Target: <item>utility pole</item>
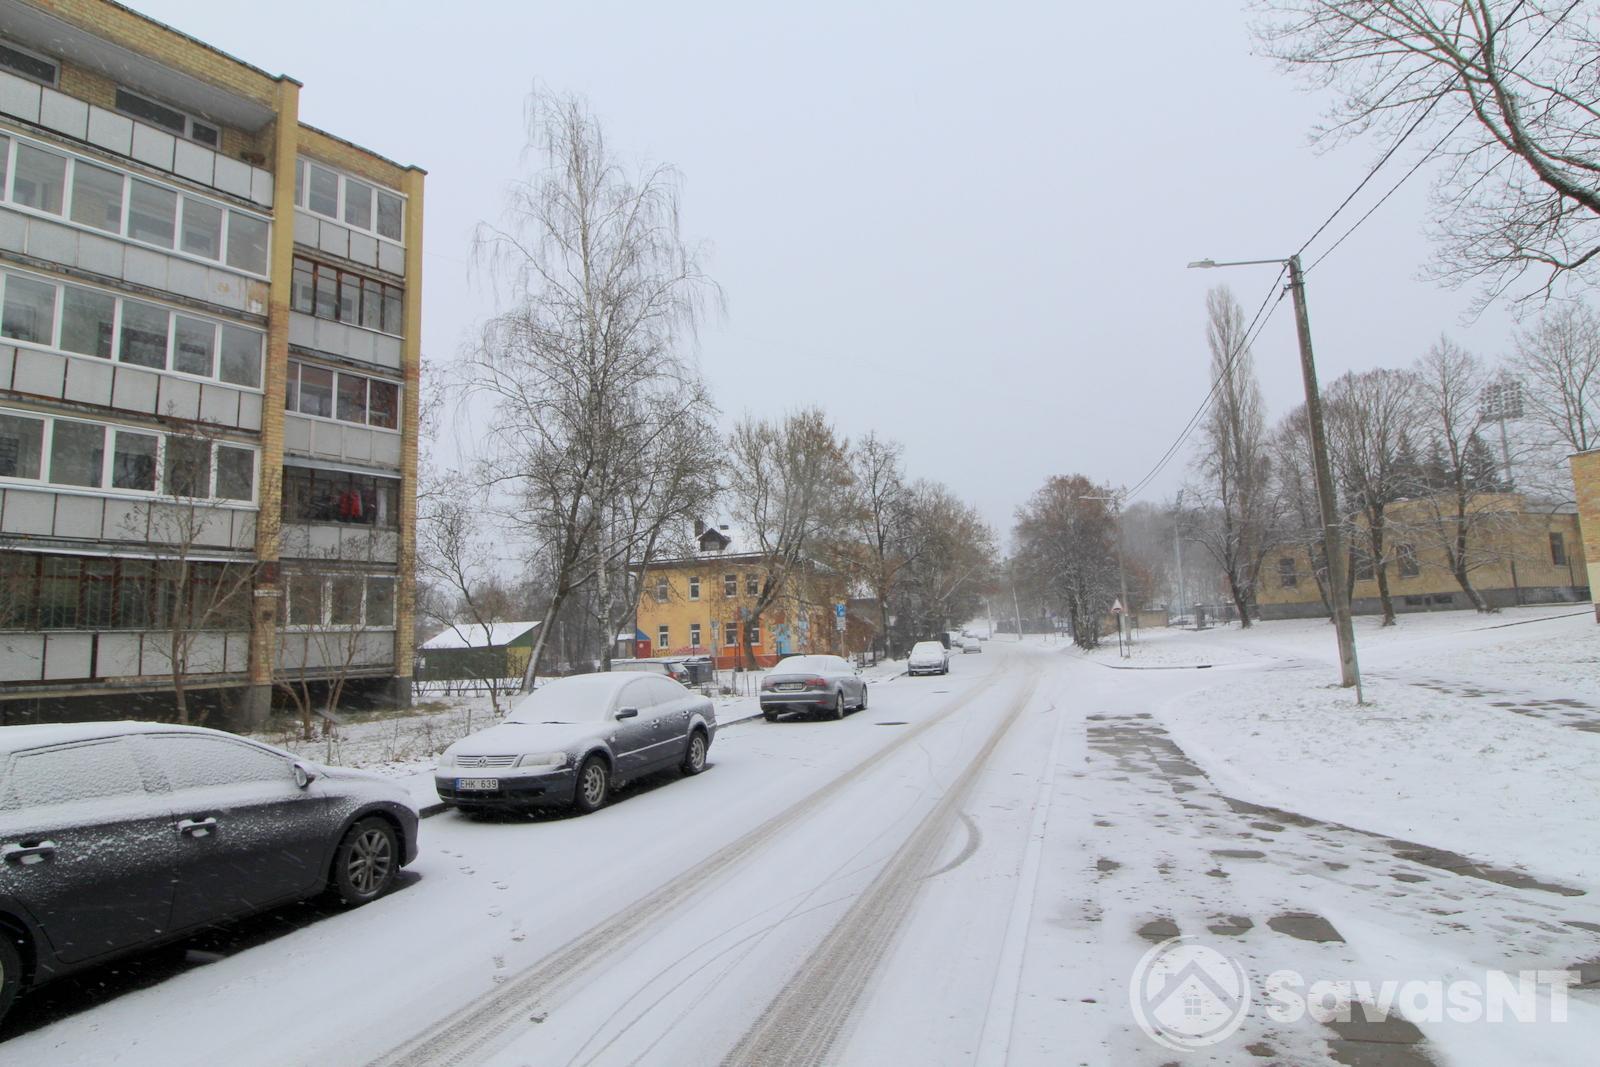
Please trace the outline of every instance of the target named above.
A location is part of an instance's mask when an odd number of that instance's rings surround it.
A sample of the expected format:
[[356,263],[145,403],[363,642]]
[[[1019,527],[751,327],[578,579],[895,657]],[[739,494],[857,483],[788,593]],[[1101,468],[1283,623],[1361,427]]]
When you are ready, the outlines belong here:
[[1178,616],[1184,615],[1187,607],[1186,584],[1184,578],[1181,546],[1182,540],[1181,536],[1182,490],[1178,491],[1174,514],[1174,545],[1177,579]]
[[1298,342],[1323,530],[1323,539],[1339,654],[1342,687],[1356,687],[1358,704],[1364,702],[1352,624],[1341,529],[1336,518],[1337,504],[1336,491],[1332,476],[1313,354],[1301,263],[1297,253],[1287,258],[1219,263],[1209,259],[1191,262],[1190,268],[1210,268],[1269,264],[1287,267],[1296,320]]
[[1314,359],[1301,263],[1298,253],[1288,258],[1289,281],[1294,307],[1320,507],[1324,530],[1324,543],[1340,660],[1342,687],[1356,687],[1358,703],[1364,702],[1353,631],[1342,536],[1336,513],[1336,499]]
[[1010,575],[1010,582],[1013,594],[1014,608],[1018,639],[1020,643],[1023,638],[1020,615],[1020,603],[1018,599],[1015,582],[1014,563],[1014,559],[1009,562],[1008,568]]

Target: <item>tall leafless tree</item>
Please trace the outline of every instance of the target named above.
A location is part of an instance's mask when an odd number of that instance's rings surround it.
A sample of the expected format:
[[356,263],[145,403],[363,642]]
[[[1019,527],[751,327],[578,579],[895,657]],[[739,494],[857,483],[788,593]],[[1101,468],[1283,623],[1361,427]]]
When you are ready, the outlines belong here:
[[1528,329],[1517,334],[1511,368],[1521,382],[1526,415],[1536,429],[1535,448],[1560,475],[1540,480],[1555,486],[1571,487],[1565,461],[1566,454],[1600,447],[1600,318],[1585,303],[1554,304]]
[[1443,168],[1435,183],[1435,227],[1442,257],[1432,272],[1450,283],[1482,281],[1485,302],[1514,288],[1532,271],[1535,286],[1519,295],[1548,294],[1565,273],[1593,268],[1600,251],[1600,70],[1593,58],[1600,47],[1595,6],[1572,0],[1255,0],[1258,36],[1267,52],[1319,88],[1332,87],[1339,97],[1319,138],[1336,141],[1373,130],[1395,147],[1415,131],[1417,152],[1442,159]]
[[1381,368],[1361,373],[1348,373],[1335,380],[1327,390],[1326,405],[1330,454],[1346,512],[1361,519],[1348,525],[1347,536],[1362,545],[1362,554],[1371,561],[1379,592],[1383,626],[1395,625],[1396,616],[1389,586],[1390,547],[1386,522],[1389,506],[1416,492],[1406,460],[1409,428],[1413,426],[1418,412],[1416,379],[1407,371]]
[[887,655],[895,656],[890,625],[890,603],[902,571],[914,560],[906,538],[911,496],[902,467],[903,446],[870,432],[850,449],[849,460],[853,471],[857,505],[854,510],[856,537],[864,549],[861,571],[877,602],[880,633],[884,638]]
[[1075,644],[1087,650],[1098,647],[1102,622],[1117,595],[1116,521],[1108,504],[1109,492],[1081,475],[1051,477],[1017,512],[1014,534],[1018,575],[1048,604],[1068,618]]
[[[1282,506],[1279,537],[1283,545],[1304,548],[1310,564],[1311,572],[1326,614],[1332,619],[1332,604],[1318,491],[1316,485],[1308,419],[1303,403],[1291,411],[1278,423],[1269,440],[1273,474],[1272,486]],[[1297,583],[1301,575],[1279,574],[1280,581]]]
[[[727,454],[727,496],[735,519],[754,542],[750,549],[760,553],[760,587],[744,623],[758,627],[764,612],[806,578],[810,566],[834,562],[851,505],[852,473],[847,459],[849,443],[839,437],[820,408],[797,411],[777,420],[743,419],[729,436]],[[747,667],[757,666],[749,642],[742,641]]]
[[1214,394],[1202,428],[1201,446],[1194,465],[1202,485],[1195,495],[1212,506],[1200,508],[1190,536],[1201,544],[1221,568],[1243,627],[1251,625],[1257,580],[1264,557],[1274,544],[1279,506],[1270,486],[1271,463],[1266,443],[1264,407],[1247,338],[1243,310],[1227,286],[1214,288],[1207,294],[1207,334]]
[[1493,532],[1503,528],[1512,516],[1491,495],[1500,487],[1491,457],[1487,471],[1483,469],[1485,450],[1479,431],[1481,424],[1480,395],[1488,376],[1479,358],[1443,336],[1416,365],[1418,424],[1428,440],[1429,454],[1418,495],[1425,513],[1411,528],[1416,539],[1438,548],[1454,578],[1476,610],[1486,612],[1492,609],[1472,581],[1473,572],[1500,559],[1491,542]]
[[669,166],[628,168],[611,152],[596,117],[576,98],[536,98],[529,110],[529,153],[539,164],[532,175],[512,186],[503,223],[479,227],[477,255],[501,286],[506,306],[488,322],[460,368],[471,392],[487,399],[493,414],[486,422],[489,453],[482,464],[486,488],[515,502],[507,516],[538,551],[552,589],[523,684],[531,687],[554,621],[568,597],[584,583],[606,581],[639,550],[649,533],[624,515],[654,472],[641,456],[673,439],[673,427],[706,425],[711,415],[707,393],[681,349],[710,305],[720,303],[720,293],[679,231],[679,178]]

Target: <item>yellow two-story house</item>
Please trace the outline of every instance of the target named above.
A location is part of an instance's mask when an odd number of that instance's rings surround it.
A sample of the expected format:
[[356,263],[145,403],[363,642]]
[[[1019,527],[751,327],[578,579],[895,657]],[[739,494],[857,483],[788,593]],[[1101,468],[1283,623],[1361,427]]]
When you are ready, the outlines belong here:
[[635,651],[639,657],[669,655],[709,655],[720,670],[745,665],[752,657],[758,666],[770,666],[785,655],[837,651],[840,638],[834,623],[834,604],[843,600],[843,581],[805,562],[788,574],[776,598],[755,618],[754,613],[766,576],[766,556],[758,551],[742,550],[731,527],[712,525],[700,530],[693,555],[649,561],[641,575],[636,626],[646,639]]

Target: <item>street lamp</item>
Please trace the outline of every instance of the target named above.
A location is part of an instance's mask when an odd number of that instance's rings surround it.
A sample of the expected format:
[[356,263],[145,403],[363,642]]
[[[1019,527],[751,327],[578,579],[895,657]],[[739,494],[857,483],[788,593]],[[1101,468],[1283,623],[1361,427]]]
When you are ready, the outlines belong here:
[[1340,658],[1342,686],[1356,688],[1358,703],[1364,701],[1352,624],[1341,535],[1336,516],[1336,500],[1313,354],[1301,263],[1298,253],[1287,258],[1219,262],[1207,258],[1189,263],[1187,267],[1204,269],[1256,265],[1276,265],[1287,268],[1296,317],[1298,341],[1323,531],[1323,541]]

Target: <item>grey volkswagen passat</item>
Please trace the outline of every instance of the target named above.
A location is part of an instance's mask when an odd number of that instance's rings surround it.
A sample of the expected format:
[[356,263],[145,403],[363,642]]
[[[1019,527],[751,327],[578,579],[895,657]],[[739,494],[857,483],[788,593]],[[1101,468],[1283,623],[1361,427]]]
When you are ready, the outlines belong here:
[[398,870],[416,857],[418,816],[403,788],[377,775],[302,761],[290,753],[218,731],[154,723],[112,722],[0,727],[0,1016],[26,987],[210,926],[330,890],[350,906],[368,902],[393,887]]
[[441,756],[434,778],[440,799],[465,810],[569,806],[587,814],[603,806],[614,785],[676,765],[686,776],[701,772],[717,727],[712,701],[659,674],[630,672],[588,674],[553,680],[515,702],[505,721],[452,744]]
[[774,722],[780,712],[786,710],[808,711],[841,720],[847,710],[864,710],[868,703],[868,686],[856,668],[842,657],[831,655],[798,655],[785,658],[776,664],[761,684],[759,701],[766,720]]

